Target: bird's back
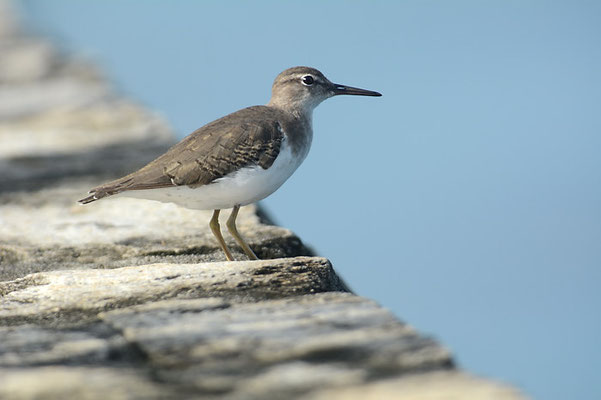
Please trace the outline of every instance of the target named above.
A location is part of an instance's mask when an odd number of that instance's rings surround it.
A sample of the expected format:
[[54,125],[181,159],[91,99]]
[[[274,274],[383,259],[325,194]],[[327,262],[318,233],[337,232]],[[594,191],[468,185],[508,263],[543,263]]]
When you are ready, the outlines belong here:
[[278,156],[284,136],[283,126],[290,125],[294,117],[282,110],[267,106],[253,106],[238,111],[216,120],[198,129],[172,147],[164,154],[140,169],[126,176],[94,188],[90,191],[91,195],[79,201],[84,204],[125,191],[155,189],[176,186],[198,187],[209,184],[242,168],[250,166],[258,166],[264,169],[269,168]]

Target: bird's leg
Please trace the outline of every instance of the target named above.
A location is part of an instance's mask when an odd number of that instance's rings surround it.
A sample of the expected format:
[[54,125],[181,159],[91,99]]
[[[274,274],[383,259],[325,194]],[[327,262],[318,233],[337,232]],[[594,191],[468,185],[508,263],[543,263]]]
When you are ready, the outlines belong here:
[[235,261],[231,254],[227,246],[221,233],[219,222],[219,217],[220,209],[215,209],[209,225],[214,235],[217,239],[228,261]]
[[236,220],[240,206],[236,205],[233,209],[227,221],[226,225],[230,233],[241,247],[244,252],[250,260],[257,260],[258,258],[252,250],[240,235],[237,230],[236,225]]

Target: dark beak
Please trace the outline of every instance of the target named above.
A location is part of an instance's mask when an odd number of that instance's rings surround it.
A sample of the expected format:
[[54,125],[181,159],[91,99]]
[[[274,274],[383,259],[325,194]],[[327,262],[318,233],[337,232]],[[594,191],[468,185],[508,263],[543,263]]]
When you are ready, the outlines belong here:
[[353,95],[370,96],[374,96],[376,97],[383,96],[378,92],[373,91],[352,87],[338,84],[334,84],[334,95]]

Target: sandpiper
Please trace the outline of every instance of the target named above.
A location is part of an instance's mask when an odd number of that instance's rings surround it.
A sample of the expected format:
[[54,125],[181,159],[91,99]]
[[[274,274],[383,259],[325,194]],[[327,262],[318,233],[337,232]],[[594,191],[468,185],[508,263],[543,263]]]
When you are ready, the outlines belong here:
[[272,87],[272,97],[267,105],[248,107],[216,120],[196,130],[156,159],[140,169],[126,176],[104,184],[90,190],[90,196],[78,201],[84,205],[109,196],[118,195],[174,203],[185,208],[214,211],[209,225],[227,259],[234,260],[222,236],[218,218],[221,209],[233,209],[226,225],[229,231],[249,259],[257,259],[256,255],[236,230],[236,219],[240,207],[256,202],[270,195],[287,180],[307,156],[312,140],[312,113],[314,108],[326,99],[338,95],[382,96],[377,92],[331,83],[320,71],[309,67],[300,66],[287,69],[277,76]]

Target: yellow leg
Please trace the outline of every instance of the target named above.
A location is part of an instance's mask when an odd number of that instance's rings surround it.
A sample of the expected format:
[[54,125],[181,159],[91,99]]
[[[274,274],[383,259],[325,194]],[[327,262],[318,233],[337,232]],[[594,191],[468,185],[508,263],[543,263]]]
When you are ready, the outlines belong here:
[[214,235],[217,239],[228,261],[235,261],[231,254],[227,246],[221,233],[218,217],[219,217],[220,210],[218,209],[213,211],[214,212],[209,225]]
[[253,260],[257,260],[258,258],[252,250],[240,235],[237,230],[236,225],[236,220],[240,206],[238,205],[233,208],[233,209],[227,221],[226,225],[230,233],[241,247],[244,252],[248,257],[249,259]]

